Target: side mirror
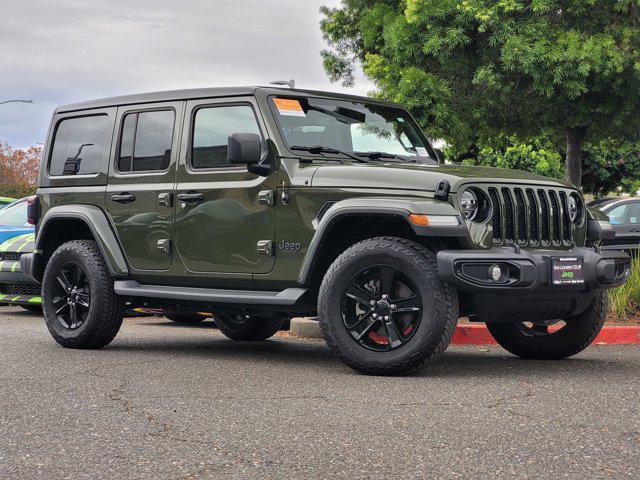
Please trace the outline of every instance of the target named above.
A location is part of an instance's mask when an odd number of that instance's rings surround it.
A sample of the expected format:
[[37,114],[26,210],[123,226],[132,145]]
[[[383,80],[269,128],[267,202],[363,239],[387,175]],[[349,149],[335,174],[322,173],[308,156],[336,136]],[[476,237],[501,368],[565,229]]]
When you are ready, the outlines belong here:
[[259,135],[251,133],[235,133],[228,137],[227,151],[228,161],[231,164],[244,164],[248,165],[257,164],[261,161],[262,143]]

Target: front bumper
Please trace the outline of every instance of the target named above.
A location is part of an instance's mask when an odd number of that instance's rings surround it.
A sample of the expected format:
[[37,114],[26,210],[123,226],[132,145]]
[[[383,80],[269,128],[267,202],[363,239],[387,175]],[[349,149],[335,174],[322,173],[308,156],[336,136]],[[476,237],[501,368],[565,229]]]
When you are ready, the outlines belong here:
[[[627,254],[620,251],[604,251],[598,248],[576,247],[570,250],[526,250],[515,247],[495,247],[489,250],[460,250],[440,251],[437,256],[440,278],[448,283],[465,292],[478,293],[485,292],[489,293],[516,294],[550,291],[555,292],[593,292],[616,287],[624,283],[629,274],[630,258]],[[552,281],[551,262],[554,257],[574,257],[583,259],[583,283],[571,285],[554,285]],[[497,282],[492,280],[486,272],[494,263],[508,268],[509,276]]]

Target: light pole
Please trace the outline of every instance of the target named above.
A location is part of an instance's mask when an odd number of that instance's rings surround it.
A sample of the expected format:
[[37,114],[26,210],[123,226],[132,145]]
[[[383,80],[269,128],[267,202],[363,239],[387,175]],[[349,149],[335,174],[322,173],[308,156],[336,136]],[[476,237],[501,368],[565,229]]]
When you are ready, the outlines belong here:
[[30,100],[20,99],[14,99],[12,100],[8,100],[0,102],[0,106],[1,105],[9,103],[33,103],[33,100],[29,99]]

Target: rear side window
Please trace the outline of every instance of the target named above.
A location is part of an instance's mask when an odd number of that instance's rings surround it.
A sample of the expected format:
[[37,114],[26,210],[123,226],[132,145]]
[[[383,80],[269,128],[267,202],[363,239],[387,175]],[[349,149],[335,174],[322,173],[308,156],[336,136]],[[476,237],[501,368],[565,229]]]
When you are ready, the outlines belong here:
[[173,110],[163,110],[133,113],[125,115],[122,126],[119,157],[118,162],[118,171],[123,172],[161,171],[167,169],[170,163],[175,114]]
[[228,137],[236,133],[254,133],[260,135],[260,130],[253,109],[247,105],[236,105],[232,106],[206,107],[198,109],[195,116],[191,157],[191,164],[193,169],[228,167],[227,149]]
[[111,136],[111,127],[107,114],[91,116],[68,118],[61,121],[57,127],[53,143],[52,152],[50,157],[49,172],[52,176],[97,174],[100,170],[102,165],[106,160],[110,146]]

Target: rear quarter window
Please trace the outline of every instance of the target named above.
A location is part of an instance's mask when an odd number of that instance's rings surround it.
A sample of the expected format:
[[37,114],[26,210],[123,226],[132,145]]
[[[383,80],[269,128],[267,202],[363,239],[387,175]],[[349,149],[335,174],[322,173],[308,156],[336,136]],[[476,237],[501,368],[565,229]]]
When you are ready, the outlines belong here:
[[95,174],[101,171],[103,165],[107,160],[109,153],[112,132],[110,118],[106,115],[98,115],[67,118],[60,121],[56,128],[49,164],[49,175],[54,176],[64,176],[87,175]]

